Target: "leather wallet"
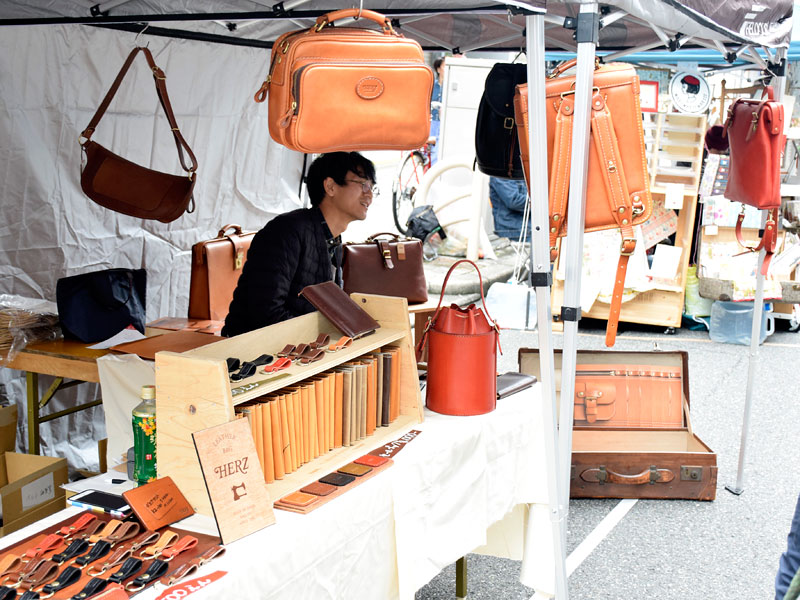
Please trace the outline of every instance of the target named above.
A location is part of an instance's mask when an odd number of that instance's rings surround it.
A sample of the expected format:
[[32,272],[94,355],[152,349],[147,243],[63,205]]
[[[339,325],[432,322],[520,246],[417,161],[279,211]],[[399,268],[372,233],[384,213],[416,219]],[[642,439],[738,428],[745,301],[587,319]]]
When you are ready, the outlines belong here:
[[367,454],[356,459],[353,462],[360,465],[364,465],[372,467],[376,467],[386,463],[389,459],[385,457]]
[[532,386],[537,380],[535,376],[514,372],[507,372],[497,376],[497,399],[501,399],[522,390]]
[[360,477],[372,471],[372,467],[366,465],[360,464],[350,463],[338,469],[338,473],[342,473],[355,476]]
[[318,497],[314,495],[300,491],[296,491],[280,499],[280,502],[294,506],[303,507],[308,506],[317,501]]
[[337,486],[332,485],[316,481],[300,489],[300,491],[308,494],[312,494],[316,496],[326,496],[330,494],[336,490]]
[[327,475],[319,479],[319,482],[337,486],[343,486],[347,485],[355,480],[354,476],[341,473],[335,472]]
[[304,297],[320,312],[342,333],[354,339],[358,338],[373,332],[381,326],[368,314],[360,307],[340,288],[333,281],[329,281],[304,287],[299,294]]

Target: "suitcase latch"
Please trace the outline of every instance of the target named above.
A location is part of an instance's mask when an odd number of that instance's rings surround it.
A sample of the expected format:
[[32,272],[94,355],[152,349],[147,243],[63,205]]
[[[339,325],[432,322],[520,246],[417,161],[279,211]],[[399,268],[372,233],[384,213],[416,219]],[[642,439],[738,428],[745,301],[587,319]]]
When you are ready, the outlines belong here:
[[682,466],[680,472],[680,477],[681,481],[702,481],[702,467],[696,466]]
[[240,250],[236,253],[235,264],[235,269],[238,270],[242,268],[244,260],[244,252]]

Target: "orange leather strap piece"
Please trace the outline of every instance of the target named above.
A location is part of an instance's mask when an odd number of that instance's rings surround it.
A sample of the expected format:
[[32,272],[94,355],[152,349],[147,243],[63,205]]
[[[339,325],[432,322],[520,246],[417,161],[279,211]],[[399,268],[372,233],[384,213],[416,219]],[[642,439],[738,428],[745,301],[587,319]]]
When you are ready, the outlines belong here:
[[165,561],[169,561],[176,557],[178,554],[195,547],[198,543],[198,539],[189,535],[185,535],[177,543],[161,552],[161,555]]
[[141,534],[132,542],[131,547],[131,551],[134,552],[138,551],[141,547],[154,542],[160,538],[159,534],[155,531],[147,530]]
[[49,582],[53,580],[58,576],[60,565],[52,560],[44,560],[39,563],[35,570],[26,574],[20,579],[19,586],[22,590],[27,590]]
[[62,527],[58,532],[66,538],[86,528],[89,524],[97,519],[96,515],[88,512],[82,515],[72,523],[70,525]]
[[606,188],[609,207],[620,229],[622,240],[607,326],[605,344],[610,347],[614,345],[620,316],[623,292],[629,257],[635,249],[636,242],[632,225],[633,207],[628,191],[621,158],[610,113],[600,92],[593,94],[591,109],[591,130],[597,155],[604,175],[603,180]]
[[761,270],[763,276],[767,275],[770,263],[777,246],[777,229],[778,209],[772,209],[768,212],[763,235],[757,246],[750,246],[744,239],[742,233],[742,225],[744,218],[744,204],[736,222],[735,232],[736,238],[739,244],[748,251],[757,252],[764,248],[765,255]]
[[114,532],[103,538],[104,540],[109,542],[114,545],[132,538],[138,534],[141,528],[138,522],[133,521],[129,521],[124,523],[115,529]]
[[22,564],[22,560],[19,556],[11,554],[5,554],[0,561],[0,578],[1,578],[12,572],[16,572]]
[[64,544],[64,540],[62,536],[58,534],[50,534],[43,539],[38,545],[25,551],[24,555],[30,559],[37,558],[55,549]]

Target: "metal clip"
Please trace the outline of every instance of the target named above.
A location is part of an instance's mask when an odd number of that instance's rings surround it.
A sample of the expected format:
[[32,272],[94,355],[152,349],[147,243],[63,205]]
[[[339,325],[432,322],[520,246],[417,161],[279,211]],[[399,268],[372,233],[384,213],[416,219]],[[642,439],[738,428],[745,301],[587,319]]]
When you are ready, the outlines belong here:
[[610,160],[608,162],[608,171],[612,173],[616,172],[616,170],[617,170],[614,162]]
[[620,251],[620,255],[625,256],[630,256],[633,254],[634,250],[627,252],[625,251],[625,247],[627,242],[632,242],[635,246],[636,238],[627,238],[623,237],[621,242]]
[[758,124],[759,118],[758,112],[753,112],[752,114],[751,125],[751,135],[756,132]]
[[235,269],[238,270],[242,268],[244,260],[243,257],[243,251],[238,251],[235,260]]

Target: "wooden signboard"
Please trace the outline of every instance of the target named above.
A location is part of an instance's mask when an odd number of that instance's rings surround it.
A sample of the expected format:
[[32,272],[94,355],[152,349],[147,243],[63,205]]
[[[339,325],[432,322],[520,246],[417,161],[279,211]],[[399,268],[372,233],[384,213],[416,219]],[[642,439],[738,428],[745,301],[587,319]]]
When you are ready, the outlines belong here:
[[230,422],[193,433],[192,435],[222,542],[227,544],[273,524],[275,520],[272,503],[267,489],[248,421],[244,419],[237,419]]

